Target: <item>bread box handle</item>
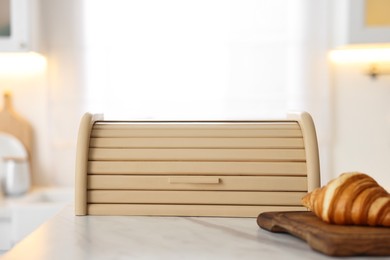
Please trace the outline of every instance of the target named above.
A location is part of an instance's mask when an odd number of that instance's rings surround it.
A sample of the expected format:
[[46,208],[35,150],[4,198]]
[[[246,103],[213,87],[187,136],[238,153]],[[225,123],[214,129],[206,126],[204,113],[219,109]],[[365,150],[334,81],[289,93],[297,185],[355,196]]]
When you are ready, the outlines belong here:
[[175,176],[169,178],[169,183],[172,184],[218,184],[220,183],[220,179],[219,177],[205,176]]

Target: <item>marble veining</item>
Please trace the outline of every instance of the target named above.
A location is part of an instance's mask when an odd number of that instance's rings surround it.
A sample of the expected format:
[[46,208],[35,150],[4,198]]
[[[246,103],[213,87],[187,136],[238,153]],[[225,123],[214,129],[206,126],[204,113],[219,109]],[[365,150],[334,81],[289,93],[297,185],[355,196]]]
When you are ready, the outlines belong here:
[[[74,216],[73,207],[68,206],[62,212],[50,220],[4,255],[2,259],[37,259],[41,260],[52,259],[141,259],[261,259],[302,259],[335,259],[314,251],[303,241],[287,234],[273,233],[260,229],[254,218],[217,218],[195,217],[155,217],[133,216],[86,216],[78,217]],[[357,259],[371,259],[368,257],[360,257]]]

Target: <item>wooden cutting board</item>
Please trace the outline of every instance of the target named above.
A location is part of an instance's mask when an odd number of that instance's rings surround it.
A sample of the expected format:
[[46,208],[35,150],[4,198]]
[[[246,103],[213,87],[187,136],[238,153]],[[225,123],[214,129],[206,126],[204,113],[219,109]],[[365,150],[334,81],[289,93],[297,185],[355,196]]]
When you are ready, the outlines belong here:
[[318,218],[311,212],[266,212],[259,215],[257,219],[258,225],[262,228],[272,232],[281,232],[291,234],[306,241],[311,248],[330,256],[345,256],[364,255],[383,256],[390,255],[390,227],[375,227],[357,226],[335,225],[325,223]]
[[29,155],[29,158],[31,158],[32,146],[32,128],[29,122],[17,113],[14,109],[12,105],[11,94],[7,92],[3,95],[4,103],[3,107],[0,111],[0,132],[4,132],[12,135],[19,139],[25,147]]

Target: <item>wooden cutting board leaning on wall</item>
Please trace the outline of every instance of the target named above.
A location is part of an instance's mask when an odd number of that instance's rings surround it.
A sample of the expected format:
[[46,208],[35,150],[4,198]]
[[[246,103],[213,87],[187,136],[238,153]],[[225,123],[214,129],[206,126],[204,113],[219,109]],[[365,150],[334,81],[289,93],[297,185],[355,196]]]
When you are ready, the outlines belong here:
[[12,98],[10,92],[5,92],[3,98],[3,107],[0,111],[0,132],[4,132],[12,135],[21,141],[21,142],[25,147],[28,153],[30,165],[31,165],[32,141],[33,140],[32,135],[32,128],[29,122],[17,113],[14,109],[12,105]]

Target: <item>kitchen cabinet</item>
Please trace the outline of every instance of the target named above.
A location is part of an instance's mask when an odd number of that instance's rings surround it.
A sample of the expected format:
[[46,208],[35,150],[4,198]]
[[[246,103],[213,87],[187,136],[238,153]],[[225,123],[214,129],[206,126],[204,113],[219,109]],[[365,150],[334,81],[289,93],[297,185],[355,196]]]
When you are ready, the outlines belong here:
[[39,52],[41,48],[39,37],[40,33],[39,4],[39,0],[0,0],[0,52],[27,52],[32,51]]
[[348,45],[365,44],[377,44],[390,43],[390,17],[388,13],[390,6],[390,1],[384,0],[338,0],[332,2],[334,3],[333,10],[334,20],[333,28],[334,36],[333,47],[335,48]]

